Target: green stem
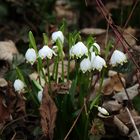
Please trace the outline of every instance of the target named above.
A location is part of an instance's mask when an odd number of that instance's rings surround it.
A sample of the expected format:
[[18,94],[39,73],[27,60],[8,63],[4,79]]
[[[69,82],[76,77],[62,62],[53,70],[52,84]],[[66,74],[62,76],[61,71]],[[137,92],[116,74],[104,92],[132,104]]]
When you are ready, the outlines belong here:
[[99,89],[95,98],[92,102],[90,106],[90,112],[92,109],[95,105],[96,104],[97,104],[101,96],[101,92],[104,78],[105,72],[105,68],[103,68],[101,77],[100,82],[100,84]]
[[59,56],[58,54],[56,61],[57,59],[56,63],[55,72],[55,78],[54,78],[57,83],[58,75],[58,70],[59,60]]
[[84,135],[84,139],[82,140],[87,140],[88,130],[89,117],[87,115],[85,125]]
[[45,83],[48,83],[47,80],[46,76],[44,72],[43,68],[42,66],[41,70],[43,77],[43,78],[45,81]]
[[49,64],[49,60],[47,59],[46,61],[47,65],[47,69],[48,77],[48,81],[50,84],[50,75]]
[[55,74],[57,62],[57,55],[54,60],[53,70],[52,75],[52,76],[55,81]]
[[39,81],[40,86],[41,85],[41,81],[40,72],[39,64],[37,62],[37,70]]
[[64,82],[64,62],[63,55],[61,59],[62,61],[62,82]]
[[68,61],[67,74],[67,81],[69,81],[69,77],[70,69],[70,56],[68,56]]

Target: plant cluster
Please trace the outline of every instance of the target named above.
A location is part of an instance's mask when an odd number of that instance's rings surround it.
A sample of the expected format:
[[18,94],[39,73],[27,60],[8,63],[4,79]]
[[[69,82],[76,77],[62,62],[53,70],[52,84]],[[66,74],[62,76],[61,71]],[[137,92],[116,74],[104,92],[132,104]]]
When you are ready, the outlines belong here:
[[[43,134],[50,139],[66,139],[70,136],[71,138],[78,139],[83,139],[87,140],[90,136],[89,130],[93,120],[97,116],[98,112],[105,117],[109,115],[109,112],[104,108],[103,108],[101,103],[102,97],[102,86],[103,80],[105,76],[105,72],[112,67],[117,67],[118,65],[122,65],[127,62],[127,58],[125,54],[118,50],[114,50],[109,61],[105,60],[110,54],[107,46],[104,58],[101,53],[101,49],[99,45],[94,38],[90,37],[84,43],[81,38],[78,32],[69,33],[68,38],[64,36],[63,32],[59,30],[52,33],[50,40],[46,34],[47,33],[43,33],[44,45],[42,48],[38,49],[35,39],[31,31],[29,33],[29,48],[25,54],[25,58],[26,62],[30,64],[30,68],[32,68],[36,71],[38,75],[36,79],[29,78],[29,81],[25,78],[20,68],[16,67],[17,77],[13,84],[15,90],[18,94],[25,93],[23,94],[26,98],[26,102],[30,102],[32,105],[33,114],[37,114],[41,119],[41,125]],[[98,80],[100,85],[97,93],[96,93],[92,99],[90,91],[93,81],[96,81],[92,78],[97,74],[97,79],[95,85]],[[70,70],[70,64],[73,59],[74,63],[74,68],[72,72]],[[68,64],[66,69],[67,73],[66,76],[64,73],[65,69],[64,65],[64,61],[67,61]],[[68,52],[64,52],[65,44],[64,46],[65,41],[68,41],[67,48]],[[53,63],[53,72],[50,71],[50,64]],[[61,77],[58,73],[60,64],[61,66]],[[66,86],[62,95],[60,93],[64,85]],[[77,125],[71,130],[74,121]],[[54,89],[57,87],[57,90]],[[25,108],[28,110],[28,107]]]

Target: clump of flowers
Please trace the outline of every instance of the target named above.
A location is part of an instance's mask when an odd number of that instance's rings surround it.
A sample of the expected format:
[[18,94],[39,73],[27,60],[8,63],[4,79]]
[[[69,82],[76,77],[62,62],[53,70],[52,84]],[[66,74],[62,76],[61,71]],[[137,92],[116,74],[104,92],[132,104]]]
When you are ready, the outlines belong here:
[[[72,121],[70,117],[66,110],[70,108],[72,111],[71,113],[79,112],[81,105],[85,106],[87,103],[86,109],[81,113],[85,113],[85,115],[80,115],[83,117],[87,117],[83,119],[89,121],[87,124],[91,121],[86,119],[91,119],[88,116],[92,110],[93,107],[97,107],[98,111],[103,115],[109,115],[108,111],[104,108],[98,105],[98,101],[99,101],[102,89],[102,83],[99,83],[100,85],[96,95],[90,102],[88,98],[90,96],[90,92],[91,86],[93,82],[93,77],[98,74],[97,78],[102,78],[97,80],[98,81],[102,82],[104,77],[104,72],[108,70],[109,68],[108,64],[106,60],[101,53],[101,48],[99,44],[93,40],[89,41],[82,42],[78,35],[73,35],[69,36],[69,41],[67,45],[68,53],[65,52],[64,45],[64,39],[66,38],[61,31],[57,31],[52,33],[49,43],[45,35],[43,36],[44,40],[44,44],[42,48],[38,50],[37,44],[36,46],[35,40],[32,34],[30,32],[30,47],[25,54],[26,61],[33,65],[32,69],[35,69],[36,78],[34,79],[29,77],[29,81],[25,79],[20,70],[17,71],[18,79],[15,80],[13,84],[15,91],[19,93],[23,91],[26,85],[27,92],[31,93],[27,95],[27,99],[34,101],[29,104],[35,103],[36,107],[40,108],[41,113],[45,114],[45,119],[51,119],[55,120],[57,118],[51,118],[52,116],[56,116],[57,110],[62,113],[58,113],[58,117],[66,116],[66,118],[61,118],[65,121],[68,117],[72,123]],[[127,60],[126,55],[122,52],[118,50],[115,50],[112,55],[110,61],[110,65],[115,66],[119,64],[123,65]],[[71,60],[75,61],[72,71],[70,66]],[[49,117],[47,115],[53,112]],[[57,104],[58,110],[56,107],[55,102]],[[55,107],[55,112],[52,111]],[[62,89],[62,92],[58,91]],[[44,118],[41,116],[44,122]],[[49,126],[46,126],[44,130]],[[24,81],[29,82],[28,84]],[[24,80],[19,80],[23,78]],[[48,110],[46,111],[46,106]],[[108,69],[105,68],[108,66]],[[44,112],[47,112],[46,115]],[[105,51],[105,55],[107,54]],[[37,115],[39,114],[37,111]],[[55,126],[53,123],[53,127]],[[85,128],[88,129],[89,127]],[[30,84],[30,86],[27,85]],[[55,123],[55,121],[52,122]]]

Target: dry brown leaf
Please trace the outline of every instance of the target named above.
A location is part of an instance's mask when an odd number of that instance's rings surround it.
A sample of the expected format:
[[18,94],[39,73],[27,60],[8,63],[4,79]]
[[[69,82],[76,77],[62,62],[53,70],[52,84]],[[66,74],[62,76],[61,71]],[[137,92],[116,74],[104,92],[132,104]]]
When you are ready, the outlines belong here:
[[0,123],[2,123],[6,121],[9,121],[10,119],[10,113],[7,107],[5,106],[3,102],[5,102],[3,97],[1,95],[0,97],[0,115],[1,113],[0,118]]
[[95,118],[92,124],[92,126],[90,130],[90,134],[95,135],[100,135],[100,134],[104,135],[105,134],[105,130],[103,121],[100,119],[99,118]]
[[17,99],[16,110],[17,116],[20,116],[25,115],[26,111],[25,110],[25,98],[23,94],[21,93],[17,95]]
[[69,81],[65,83],[57,83],[55,82],[51,83],[51,89],[53,94],[67,94],[71,84],[71,81]]
[[55,122],[57,113],[57,108],[54,101],[52,99],[48,93],[48,86],[47,84],[44,88],[43,92],[43,96],[41,105],[39,111],[40,109],[41,120],[41,124],[44,135],[50,140],[52,140],[53,139],[53,135],[55,126]]
[[[120,80],[118,77],[117,72],[113,71],[109,71],[109,78],[105,79],[103,82],[103,94],[106,95],[110,95],[114,92],[112,91],[119,92],[124,90],[124,89]],[[125,79],[124,79],[122,74],[120,74],[121,78],[122,81],[125,86]]]
[[[135,85],[131,87],[126,89],[128,93],[130,100],[131,100],[136,96],[138,95],[139,91],[138,92],[139,84],[135,84]],[[114,95],[113,98],[117,100],[118,102],[122,103],[124,99],[125,100],[128,100],[128,98],[124,90]]]
[[15,98],[16,98],[11,85],[9,82],[9,84],[3,87],[0,87],[0,114],[3,114],[1,115],[0,116],[0,123],[1,123],[11,120],[11,114],[12,114],[14,110]]
[[0,60],[4,60],[10,62],[11,64],[13,57],[14,54],[18,54],[18,51],[13,41],[9,40],[10,41],[0,41]]
[[89,35],[100,35],[106,32],[106,30],[105,29],[95,28],[83,28],[85,29],[81,29],[80,31],[82,34]]
[[110,78],[108,78],[104,80],[103,83],[103,94],[106,95],[111,95],[113,93],[114,83],[115,82],[112,82]]
[[0,78],[0,87],[5,87],[9,84],[8,83],[4,78]]
[[[119,119],[129,127],[132,127],[132,122],[131,124],[130,118],[127,111],[125,110],[127,109],[121,109],[119,114],[115,116],[119,117],[117,118]],[[136,109],[135,111],[134,109],[130,111],[133,118],[135,118],[135,120],[133,121],[137,121],[139,124],[139,120],[137,119],[138,115],[138,112],[137,114]],[[135,123],[136,123],[137,122],[135,122]]]
[[115,112],[120,111],[120,110],[122,107],[121,103],[120,105],[117,100],[108,100],[110,101],[105,101],[102,106],[108,110],[110,112]]

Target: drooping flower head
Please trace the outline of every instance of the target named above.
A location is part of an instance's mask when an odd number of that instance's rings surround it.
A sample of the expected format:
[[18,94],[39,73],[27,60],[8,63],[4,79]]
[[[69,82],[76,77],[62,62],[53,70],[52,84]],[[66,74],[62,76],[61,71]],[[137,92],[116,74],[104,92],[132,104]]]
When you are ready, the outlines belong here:
[[25,86],[23,82],[19,79],[16,79],[14,82],[14,86],[13,84],[15,91],[19,92],[23,91]]
[[95,56],[94,60],[92,62],[92,69],[94,70],[95,69],[99,71],[101,71],[103,67],[106,67],[106,63],[104,59],[103,58],[99,56]]
[[37,56],[35,50],[33,48],[29,48],[26,52],[25,57],[27,61],[28,62],[32,64],[33,65],[37,58]]
[[96,53],[100,54],[100,48],[99,44],[97,44],[96,42],[94,43],[93,44],[90,48],[90,52],[96,51],[93,49],[96,48],[98,52]]
[[127,58],[126,55],[122,52],[118,50],[115,50],[112,55],[110,60],[110,64],[113,66],[115,66],[119,64],[124,65],[122,64],[127,62]]
[[51,59],[54,54],[56,57],[56,53],[50,48],[46,45],[44,45],[43,48],[40,49],[38,53],[39,54],[39,58],[40,57],[43,59],[47,57],[49,59]]
[[91,70],[91,62],[89,58],[85,58],[81,61],[80,66],[80,68],[82,71],[84,73]]
[[88,53],[88,50],[86,46],[81,42],[76,43],[74,46],[71,47],[70,52],[70,56],[72,57],[76,56],[77,59],[83,57],[81,56],[86,55],[87,57]]
[[43,94],[43,90],[40,90],[38,93],[37,97],[40,103],[42,100]]
[[59,38],[63,44],[64,42],[64,36],[62,32],[63,31],[57,31],[52,33],[52,38],[53,42],[57,42],[55,41]]

